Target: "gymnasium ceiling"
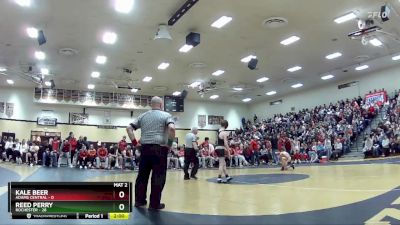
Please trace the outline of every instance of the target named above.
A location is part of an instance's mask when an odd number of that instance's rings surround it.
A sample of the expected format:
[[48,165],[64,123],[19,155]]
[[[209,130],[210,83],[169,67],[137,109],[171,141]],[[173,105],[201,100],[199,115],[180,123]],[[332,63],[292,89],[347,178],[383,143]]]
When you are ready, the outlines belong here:
[[[353,20],[340,24],[335,23],[334,19],[354,10],[359,10],[359,17],[367,18],[368,12],[379,11],[381,5],[387,2],[383,0],[223,0],[201,0],[169,30],[174,40],[153,40],[159,24],[166,23],[176,10],[183,4],[186,0],[135,0],[133,10],[126,15],[114,11],[113,0],[31,0],[31,7],[21,7],[12,0],[2,0],[0,4],[0,67],[6,67],[7,71],[0,75],[0,86],[8,86],[6,79],[13,79],[15,87],[34,87],[38,85],[22,79],[22,73],[29,73],[28,69],[30,65],[34,74],[42,67],[50,69],[50,75],[45,76],[45,80],[53,79],[57,88],[87,90],[88,84],[94,84],[96,91],[131,92],[115,88],[112,82],[122,85],[129,83],[142,89],[136,94],[161,95],[169,95],[176,91],[189,90],[189,99],[202,99],[195,89],[186,88],[193,81],[208,81],[215,78],[217,85],[216,90],[205,93],[203,100],[241,103],[243,98],[251,98],[253,102],[262,100],[266,101],[293,93],[365,74],[377,70],[398,65],[400,61],[392,61],[392,57],[400,52],[400,42],[383,34],[376,37],[384,43],[382,47],[365,46],[358,40],[350,40],[346,35],[357,29],[357,21]],[[178,51],[185,42],[185,36],[192,31],[201,33],[201,44],[185,54]],[[382,24],[376,23],[386,32],[400,36],[400,17],[393,12],[390,20]],[[36,40],[28,37],[26,30],[29,26],[43,30],[48,42],[40,47]],[[288,25],[278,28],[268,28],[263,25],[263,21],[271,17],[282,17],[288,19]],[[256,55],[259,61],[257,70],[250,70],[239,60],[250,54]],[[105,31],[114,31],[119,37],[114,45],[108,45],[102,42],[102,36]],[[232,21],[220,29],[209,26],[222,15],[232,17]],[[301,37],[299,41],[288,46],[280,45],[281,40],[294,35]],[[68,56],[58,53],[61,48],[69,48],[77,50],[76,55]],[[46,59],[42,61],[35,59],[34,52],[39,50],[46,52]],[[342,52],[342,57],[329,61],[324,57],[333,52]],[[108,59],[104,65],[95,64],[96,55],[105,55]],[[395,11],[400,12],[400,0],[390,0],[389,2]],[[369,69],[362,71],[354,71],[355,66],[368,63]],[[170,66],[165,70],[157,70],[158,65],[162,62],[169,62]],[[292,73],[286,70],[294,66],[302,66],[302,70]],[[210,75],[218,69],[225,70],[224,74],[218,77]],[[323,81],[321,76],[333,73],[334,79]],[[100,78],[90,78],[93,71],[101,72]],[[264,76],[269,78],[268,82],[258,83],[257,79]],[[290,87],[296,83],[303,83],[303,87],[296,89]],[[152,77],[151,82],[146,83],[141,80],[146,76]],[[268,97],[265,93],[276,90],[277,95]],[[133,70],[131,74],[122,71],[124,67]],[[232,87],[243,87],[244,91],[234,91]],[[212,95],[220,95],[217,100],[208,99]]]

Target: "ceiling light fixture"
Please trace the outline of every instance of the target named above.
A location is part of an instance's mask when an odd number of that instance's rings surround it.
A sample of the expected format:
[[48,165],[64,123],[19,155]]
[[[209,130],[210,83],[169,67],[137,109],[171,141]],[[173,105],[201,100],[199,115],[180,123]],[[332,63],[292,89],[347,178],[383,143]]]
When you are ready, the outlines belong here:
[[250,98],[246,98],[241,101],[245,102],[249,102],[253,100]]
[[7,81],[8,84],[13,85],[14,83],[14,81],[9,79]]
[[181,93],[180,91],[176,91],[175,92],[174,91],[172,95],[174,96],[178,96],[182,94]]
[[136,93],[140,90],[136,88],[132,88],[131,91],[132,93]]
[[107,61],[107,57],[105,56],[100,55],[98,56],[97,56],[95,61],[96,61],[97,64],[105,64]]
[[367,65],[361,65],[363,66],[359,66],[354,69],[357,71],[361,71],[369,68],[369,66]]
[[105,32],[103,35],[102,41],[106,44],[115,44],[115,43],[117,40],[117,34],[113,32]]
[[379,39],[375,38],[369,41],[370,43],[371,44],[376,47],[382,46],[383,44]]
[[158,67],[159,70],[164,70],[168,68],[170,64],[166,62],[162,62]]
[[163,24],[160,24],[154,38],[154,40],[162,39],[161,40],[167,39],[165,40],[172,40],[172,37],[170,33],[169,34],[169,29],[167,25]]
[[15,2],[19,5],[23,7],[29,7],[31,4],[31,0],[15,0]]
[[334,53],[333,53],[326,56],[326,59],[330,59],[329,60],[337,58],[342,56],[342,53],[338,52]]
[[91,77],[94,78],[99,78],[101,74],[100,73],[100,72],[95,71],[91,73]]
[[263,77],[258,79],[257,80],[258,83],[262,83],[267,81],[270,79],[266,77]]
[[299,39],[300,41],[300,37],[296,36],[292,36],[280,42],[280,44],[284,45],[286,46],[298,41]]
[[238,91],[243,91],[244,89],[240,87],[234,87],[233,90]]
[[142,81],[145,82],[150,82],[152,79],[152,77],[147,76],[145,77],[144,77]]
[[321,79],[324,80],[328,80],[334,78],[334,75],[329,74],[329,75],[322,76]]
[[214,76],[219,76],[225,73],[225,71],[223,70],[218,70],[214,72],[211,74]]
[[49,69],[47,68],[41,68],[41,70],[40,70],[42,75],[49,75]]
[[0,72],[6,72],[8,70],[4,67],[0,67]]
[[189,85],[189,86],[193,88],[195,88],[199,86],[200,84],[201,86],[201,82],[200,81],[196,81],[192,83]]
[[211,26],[217,28],[221,28],[227,24],[232,20],[232,17],[223,16],[221,17],[217,20],[211,24]]
[[33,27],[30,27],[26,29],[27,35],[31,38],[37,38],[38,36],[38,31],[37,29]]
[[340,24],[356,18],[357,18],[357,16],[355,12],[350,12],[346,14],[335,19],[334,22],[338,24]]
[[303,68],[300,66],[297,66],[290,68],[286,71],[291,72],[295,72],[300,70]]
[[39,60],[44,60],[46,58],[46,54],[44,52],[40,51],[36,51],[35,53],[35,57]]
[[302,83],[298,83],[293,85],[290,87],[297,89],[295,88],[299,88],[303,86],[303,84]]
[[219,98],[219,95],[213,95],[209,97],[211,98],[209,99],[214,99],[212,100]]
[[117,12],[126,14],[130,12],[132,9],[134,5],[134,0],[115,0],[114,4],[114,8]]
[[250,55],[241,59],[241,62],[246,63],[250,62],[252,58],[253,59],[256,59],[257,57],[258,56]]
[[86,87],[88,87],[88,89],[92,90],[93,88],[94,90],[95,86],[94,84],[90,84]]
[[186,44],[182,46],[179,50],[179,52],[187,53],[188,52],[193,48],[193,45],[188,45]]
[[398,56],[393,56],[392,59],[394,61],[400,60],[400,55],[396,55]]
[[46,81],[44,82],[45,86],[50,87],[51,86],[51,82],[50,81]]
[[276,94],[278,92],[274,91],[269,91],[271,92],[267,92],[266,95],[271,96]]

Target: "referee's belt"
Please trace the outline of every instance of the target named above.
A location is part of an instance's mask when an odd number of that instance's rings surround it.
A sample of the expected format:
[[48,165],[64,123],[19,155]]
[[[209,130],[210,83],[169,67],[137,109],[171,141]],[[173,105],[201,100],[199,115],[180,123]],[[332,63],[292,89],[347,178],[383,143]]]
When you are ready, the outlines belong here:
[[185,148],[185,150],[196,150],[193,148]]

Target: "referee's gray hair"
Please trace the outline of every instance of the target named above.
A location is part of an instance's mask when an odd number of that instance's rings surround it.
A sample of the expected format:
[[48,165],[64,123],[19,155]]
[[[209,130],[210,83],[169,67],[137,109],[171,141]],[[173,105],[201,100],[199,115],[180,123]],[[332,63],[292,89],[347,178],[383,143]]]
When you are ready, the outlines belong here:
[[162,104],[163,102],[162,98],[158,97],[159,96],[154,96],[153,98],[152,96],[151,102],[151,106],[153,106],[155,104]]
[[196,127],[192,127],[191,131],[193,132],[194,131],[198,131],[198,128]]

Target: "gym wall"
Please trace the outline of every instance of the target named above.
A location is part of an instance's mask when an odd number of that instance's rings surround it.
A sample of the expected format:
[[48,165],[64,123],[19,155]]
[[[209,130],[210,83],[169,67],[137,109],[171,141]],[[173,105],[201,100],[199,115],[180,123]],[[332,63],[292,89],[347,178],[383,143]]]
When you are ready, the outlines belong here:
[[[31,131],[61,132],[62,138],[66,138],[71,130],[75,135],[76,137],[83,136],[87,136],[89,141],[93,141],[95,142],[99,141],[106,142],[117,142],[121,140],[122,136],[127,135],[125,128],[119,127],[116,129],[103,129],[96,126],[79,125],[75,125],[59,124],[57,126],[53,127],[46,126],[46,127],[38,125],[35,121],[21,121],[0,119],[0,132],[8,132],[16,134],[16,138],[23,139],[30,139],[31,135]],[[215,143],[217,134],[216,130],[199,130],[198,137],[199,135],[199,144],[203,141],[205,137],[209,137],[211,142],[211,143]],[[177,129],[176,132],[176,137],[178,138],[179,144],[183,144],[185,139],[185,135],[191,130],[187,129]],[[135,131],[135,135],[140,138],[140,130]]]
[[[43,110],[53,110],[52,116],[56,118],[59,123],[69,123],[69,112],[82,113],[84,108],[77,106],[61,105],[39,104],[33,102],[33,89],[5,87],[0,87],[0,102],[9,102],[14,103],[14,113],[10,118],[3,114],[0,114],[0,118],[20,120],[36,121],[37,117],[41,116]],[[173,113],[178,119],[176,126],[183,129],[189,129],[194,126],[198,126],[198,114],[209,116],[208,115],[222,116],[229,121],[230,125],[229,128],[232,129],[239,128],[241,124],[241,118],[248,115],[247,106],[242,104],[234,104],[214,102],[206,102],[185,100],[185,112],[181,113]],[[136,117],[144,111],[142,110],[133,110],[133,117],[131,117],[131,110],[121,110],[94,108],[86,108],[85,110],[89,117],[88,125],[104,125],[104,119],[106,111],[111,113],[111,123],[115,126],[127,126]],[[218,129],[220,125],[207,125],[201,129]]]

